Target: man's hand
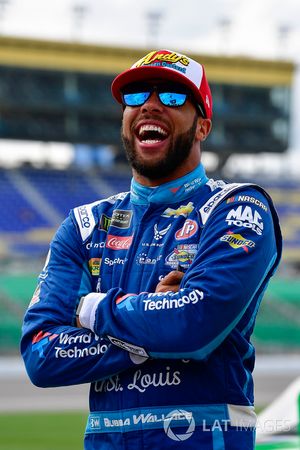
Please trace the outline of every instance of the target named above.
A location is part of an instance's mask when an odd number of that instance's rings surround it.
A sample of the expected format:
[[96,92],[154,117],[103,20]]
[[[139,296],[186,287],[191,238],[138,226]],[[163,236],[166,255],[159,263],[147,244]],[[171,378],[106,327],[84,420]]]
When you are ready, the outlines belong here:
[[175,270],[173,271],[172,271],[163,278],[157,285],[155,292],[165,292],[169,291],[178,292],[179,290],[180,283],[185,273]]

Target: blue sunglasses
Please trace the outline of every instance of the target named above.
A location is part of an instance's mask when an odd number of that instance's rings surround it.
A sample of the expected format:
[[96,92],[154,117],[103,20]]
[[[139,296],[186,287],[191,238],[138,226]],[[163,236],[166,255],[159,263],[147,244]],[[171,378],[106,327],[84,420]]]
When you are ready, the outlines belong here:
[[[161,84],[155,85],[147,83],[134,83],[124,87],[121,92],[123,104],[126,106],[135,107],[141,106],[149,99],[153,92],[156,92],[160,101],[164,106],[173,107],[179,107],[184,105],[188,97],[192,97],[191,96],[190,92],[181,85],[173,84],[175,83]],[[203,110],[200,105],[196,104],[199,110],[202,117],[205,117]]]

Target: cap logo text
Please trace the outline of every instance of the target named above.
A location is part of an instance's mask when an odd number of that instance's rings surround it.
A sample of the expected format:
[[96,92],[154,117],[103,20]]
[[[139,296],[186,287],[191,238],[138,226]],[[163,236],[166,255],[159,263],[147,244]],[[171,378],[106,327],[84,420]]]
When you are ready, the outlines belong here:
[[135,65],[135,67],[139,67],[145,65],[149,65],[153,63],[155,61],[163,61],[165,62],[176,63],[180,62],[182,65],[187,66],[189,65],[189,60],[186,56],[182,55],[180,55],[174,52],[172,53],[161,53],[154,51],[152,51],[138,61]]

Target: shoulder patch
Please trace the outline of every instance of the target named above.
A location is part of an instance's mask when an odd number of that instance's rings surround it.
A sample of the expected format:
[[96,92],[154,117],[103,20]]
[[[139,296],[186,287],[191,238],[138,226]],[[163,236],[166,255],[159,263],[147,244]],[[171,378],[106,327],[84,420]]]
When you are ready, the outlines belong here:
[[122,192],[111,196],[106,199],[105,201],[107,201],[112,204],[113,204],[118,200],[124,200],[125,198],[129,193],[129,191],[127,192]]
[[227,184],[222,180],[219,180],[209,179],[207,183],[206,184],[211,190],[212,191],[213,191],[220,187],[220,188],[224,188]]
[[250,183],[232,183],[230,184],[225,184],[225,186],[219,191],[207,200],[205,204],[201,207],[199,211],[200,213],[203,225],[206,223],[210,215],[218,204],[228,195],[238,189],[242,187],[247,187],[253,185]]
[[97,201],[93,203],[80,206],[74,209],[74,215],[79,228],[79,229],[83,242],[85,242],[92,232],[96,224],[95,218],[92,210],[94,206],[100,203],[101,202]]

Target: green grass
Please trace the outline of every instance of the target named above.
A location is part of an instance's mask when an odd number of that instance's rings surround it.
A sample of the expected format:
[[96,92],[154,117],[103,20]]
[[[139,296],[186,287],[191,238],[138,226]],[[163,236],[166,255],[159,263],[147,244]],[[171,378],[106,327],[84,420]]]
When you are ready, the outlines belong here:
[[256,450],[299,450],[300,448],[300,438],[291,438],[291,440],[289,440],[278,442],[262,444],[258,444],[256,447]]
[[87,417],[87,412],[55,412],[51,413],[43,412],[27,412],[23,413],[0,413],[0,450],[83,450],[83,440]]
[[[87,417],[87,412],[53,412],[49,413],[45,412],[27,412],[23,413],[0,413],[0,450],[83,450],[83,440]],[[255,450],[271,450],[300,449],[300,437],[295,441],[291,441],[269,444],[258,444]]]

